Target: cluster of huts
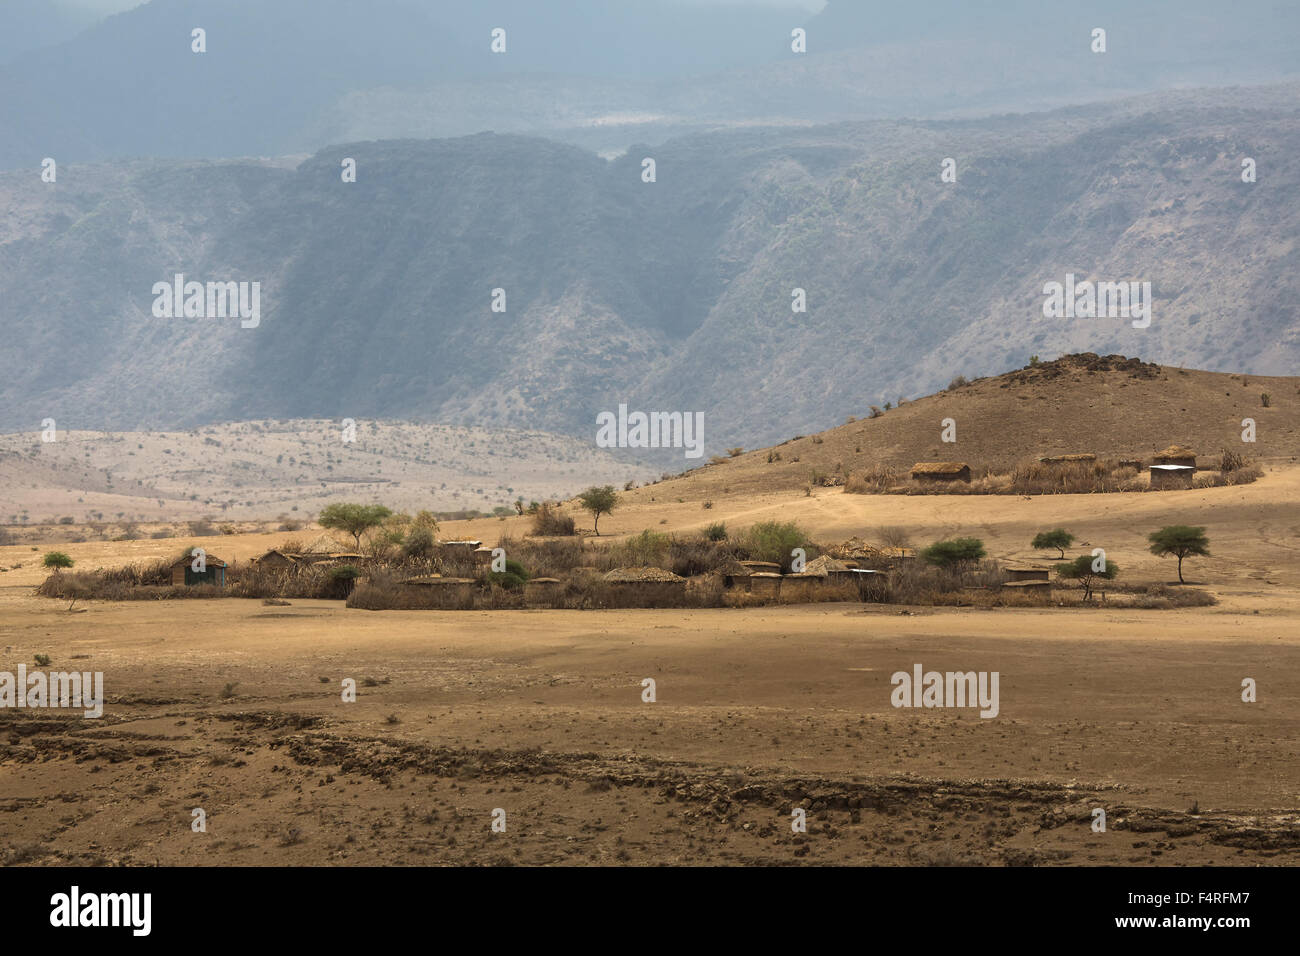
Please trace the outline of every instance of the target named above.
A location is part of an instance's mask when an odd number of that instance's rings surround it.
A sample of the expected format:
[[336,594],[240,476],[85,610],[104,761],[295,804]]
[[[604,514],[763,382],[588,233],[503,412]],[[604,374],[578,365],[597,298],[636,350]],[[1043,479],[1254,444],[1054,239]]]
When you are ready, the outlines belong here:
[[[1196,471],[1196,453],[1186,447],[1174,444],[1154,455],[1149,467],[1150,487],[1155,490],[1191,489]],[[945,462],[917,462],[913,466],[909,475],[920,484],[938,484],[952,482],[970,482],[972,475],[970,465],[964,462],[949,461]],[[1087,464],[1096,461],[1097,455],[1089,453],[1046,456],[1039,459],[1041,463],[1052,465]],[[1126,466],[1141,470],[1144,464],[1140,459],[1125,459],[1118,463],[1121,468]]]
[[[651,606],[658,603],[674,603],[685,594],[687,580],[667,570],[655,567],[630,567],[615,569],[604,574],[602,579]],[[421,607],[447,607],[471,604],[478,582],[472,578],[433,575],[408,579],[397,584],[409,601],[400,606]],[[562,593],[563,581],[550,577],[532,577],[524,582],[524,603],[528,605],[550,606]],[[480,550],[487,555],[482,566],[491,566],[491,549],[476,548],[472,553],[481,559]]]
[[328,535],[322,534],[301,549],[290,551],[271,549],[253,560],[254,565],[260,569],[275,570],[290,570],[322,564],[332,564],[336,565],[362,559],[364,555],[357,552],[350,551],[342,544]]
[[724,574],[724,587],[774,600],[816,602],[829,589],[855,591],[863,600],[880,596],[886,587],[888,570],[915,559],[915,551],[907,548],[874,548],[855,538],[806,563],[802,570],[783,573],[781,564],[754,560],[738,561]]

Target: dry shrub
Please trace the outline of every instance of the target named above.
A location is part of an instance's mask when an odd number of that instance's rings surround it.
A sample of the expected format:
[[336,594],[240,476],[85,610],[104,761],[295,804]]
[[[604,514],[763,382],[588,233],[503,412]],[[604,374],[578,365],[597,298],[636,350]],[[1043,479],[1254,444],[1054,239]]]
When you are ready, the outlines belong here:
[[898,473],[891,465],[875,464],[862,471],[850,474],[844,485],[844,493],[859,494],[883,494],[900,481]]
[[1169,586],[1164,584],[1154,584],[1148,586],[1143,594],[1136,596],[1131,603],[1132,607],[1146,609],[1169,609],[1212,606],[1218,603],[1213,595],[1201,589]]
[[368,580],[357,585],[347,598],[346,607],[371,610],[412,609],[474,610],[477,596],[472,588],[467,592],[462,588],[435,586],[403,586],[393,574],[381,571],[373,573]]
[[986,560],[968,570],[938,567],[918,561],[906,561],[889,573],[886,600],[891,603],[927,605],[933,604],[974,603],[969,588],[987,588],[992,594],[1000,594],[1000,587],[1007,577],[996,561]]
[[504,550],[508,558],[519,561],[529,572],[530,577],[564,577],[575,568],[585,564],[588,556],[582,539],[575,537],[568,539],[554,539],[524,538],[520,540],[505,538],[498,541],[498,546]]
[[575,534],[575,520],[570,516],[562,514],[557,506],[550,503],[543,503],[538,508],[533,517],[532,534],[539,537],[562,536],[570,536]]
[[713,586],[649,589],[631,584],[609,582],[598,576],[586,576],[565,584],[554,606],[572,609],[622,608],[666,608],[677,607],[688,608],[715,607],[720,605],[722,592],[720,587]]
[[880,526],[876,532],[877,541],[883,546],[891,548],[905,548],[911,546],[911,537],[905,528],[898,526]]
[[102,572],[65,572],[52,573],[36,588],[35,593],[40,596],[69,601],[83,599],[114,600],[127,600],[131,597],[132,585],[119,580],[110,580],[105,578]]
[[1256,463],[1248,462],[1231,471],[1223,473],[1224,484],[1230,486],[1252,483],[1263,476],[1263,471]]

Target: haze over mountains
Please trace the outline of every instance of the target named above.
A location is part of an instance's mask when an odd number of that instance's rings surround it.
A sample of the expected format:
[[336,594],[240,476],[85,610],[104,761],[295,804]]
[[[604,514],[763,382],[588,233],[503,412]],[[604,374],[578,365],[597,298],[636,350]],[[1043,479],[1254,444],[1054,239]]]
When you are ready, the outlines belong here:
[[[1300,8],[1270,0],[1239,0],[1229,12],[1217,0],[1100,0],[1086,4],[1017,0],[981,5],[945,0],[920,4],[834,0],[818,13],[801,4],[716,3],[709,0],[555,0],[371,0],[361,7],[349,0],[156,0],[106,19],[66,40],[68,16],[57,0],[10,0],[0,58],[0,168],[29,167],[47,155],[75,163],[127,157],[223,157],[314,152],[330,144],[367,139],[447,137],[486,131],[542,134],[606,152],[688,130],[764,122],[797,124],[910,116],[944,117],[1031,110],[1186,86],[1270,83],[1300,76]],[[790,33],[795,27],[807,30],[808,53],[792,53]],[[507,29],[507,53],[490,53],[490,31]],[[1094,27],[1108,30],[1105,56],[1089,50]],[[207,53],[191,53],[191,29],[207,31]]]
[[[379,0],[361,17],[344,0],[153,0],[49,47],[36,26],[15,31],[0,57],[0,257],[0,429],[33,429],[47,416],[72,429],[186,428],[213,422],[300,418],[394,419],[594,436],[596,414],[618,408],[707,412],[706,453],[775,441],[943,387],[956,374],[987,375],[1070,351],[1117,352],[1171,365],[1284,375],[1300,360],[1295,253],[1300,200],[1300,81],[1236,88],[1295,75],[1300,9],[1250,1],[1228,13],[1210,2],[1074,5],[1009,2],[986,11],[954,0],[925,5],[721,6],[708,3],[431,3]],[[1126,319],[1043,319],[1042,287],[1075,273],[1079,280],[1151,282],[1152,325],[1136,330]],[[180,272],[189,280],[261,282],[262,321],[154,318],[152,286]],[[509,53],[487,51],[494,25],[509,27]],[[810,53],[790,53],[790,28],[807,26]],[[976,119],[976,115],[1069,103],[1090,105]],[[208,30],[208,54],[189,52],[192,26]],[[1108,28],[1108,52],[1089,52],[1090,30]],[[58,182],[41,182],[40,160],[58,159]],[[357,182],[341,182],[340,161],[357,159]],[[656,159],[657,181],[642,182],[642,158]],[[807,313],[791,312],[793,289],[806,291]],[[940,181],[944,158],[955,159],[957,182]],[[1258,181],[1241,181],[1245,157],[1257,162]],[[507,312],[491,312],[493,289],[505,290]],[[1115,100],[1125,92],[1198,85]]]

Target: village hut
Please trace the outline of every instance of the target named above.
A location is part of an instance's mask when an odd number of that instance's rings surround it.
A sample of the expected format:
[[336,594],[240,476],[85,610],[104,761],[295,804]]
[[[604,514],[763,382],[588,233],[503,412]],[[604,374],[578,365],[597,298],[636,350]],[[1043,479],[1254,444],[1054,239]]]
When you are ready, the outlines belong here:
[[1196,452],[1184,446],[1173,444],[1162,451],[1153,456],[1153,464],[1180,466],[1196,469]]
[[1037,566],[1026,565],[1022,566],[1008,566],[1004,569],[1010,582],[1035,581],[1045,582],[1050,580],[1050,572],[1048,568]]
[[525,584],[525,603],[533,603],[550,604],[558,598],[562,590],[560,579],[548,577],[539,577],[527,580]]
[[762,572],[769,573],[780,573],[781,567],[780,563],[762,561],[748,560],[738,562],[742,567],[749,571],[750,574]]
[[783,600],[793,603],[812,603],[818,600],[825,590],[827,581],[827,574],[805,571],[797,573],[786,574],[781,577],[779,592]]
[[1033,594],[1037,595],[1050,596],[1051,590],[1051,583],[1045,579],[1026,579],[1005,582],[1001,587],[1016,593]]
[[850,569],[864,568],[879,569],[897,567],[916,558],[916,551],[910,548],[900,547],[890,547],[880,548],[865,543],[862,539],[855,537],[841,544],[826,548],[827,554]]
[[850,565],[842,560],[823,554],[807,563],[804,574],[817,575],[823,578],[830,586],[854,583],[854,578]]
[[645,566],[637,567],[617,568],[606,573],[602,579],[608,583],[618,585],[627,593],[645,601],[667,601],[680,600],[685,594],[686,579],[662,568]]
[[407,578],[398,584],[398,599],[393,606],[400,608],[464,608],[472,605],[474,581],[468,578],[432,576]]
[[485,568],[489,568],[492,562],[494,549],[484,546],[476,548],[472,553],[472,556],[476,565]]
[[910,476],[915,480],[924,484],[946,483],[959,481],[969,483],[971,479],[971,468],[966,462],[919,462],[913,465]]
[[1151,464],[1150,469],[1150,488],[1154,490],[1183,490],[1193,488],[1194,484],[1195,467],[1179,464]]
[[298,553],[293,556],[299,564],[306,565],[341,562],[351,560],[358,560],[364,558],[363,554],[351,550],[332,536],[325,534],[321,534],[308,544]]
[[225,574],[228,564],[214,555],[204,552],[202,564],[204,570],[198,571],[194,569],[195,558],[194,551],[199,551],[203,549],[192,549],[179,558],[170,567],[171,586],[190,586],[202,584],[209,584],[219,587],[225,587]]
[[292,570],[299,566],[298,558],[294,555],[277,549],[271,549],[262,555],[253,559],[253,562],[259,570]]
[[1046,464],[1060,465],[1073,464],[1089,464],[1096,461],[1097,457],[1094,453],[1077,453],[1075,454],[1068,454],[1040,457],[1039,462]]
[[758,596],[775,598],[780,595],[783,576],[778,573],[766,571],[753,572],[749,577],[748,592]]
[[884,571],[872,569],[852,569],[850,572],[853,577],[860,597],[864,600],[883,600],[888,581],[888,575]]
[[456,541],[444,541],[439,543],[438,547],[442,549],[445,556],[451,559],[472,559],[476,551],[482,547],[482,542],[475,540],[460,540]]

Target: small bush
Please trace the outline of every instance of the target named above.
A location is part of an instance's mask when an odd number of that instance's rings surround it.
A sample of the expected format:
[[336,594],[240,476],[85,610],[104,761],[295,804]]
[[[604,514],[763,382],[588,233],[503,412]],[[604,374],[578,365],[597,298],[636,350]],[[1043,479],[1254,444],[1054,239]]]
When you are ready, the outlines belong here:
[[403,554],[408,558],[418,560],[427,560],[435,554],[436,544],[432,530],[425,527],[414,527],[406,534],[402,549]]
[[572,517],[562,514],[556,506],[550,503],[542,503],[533,515],[532,534],[540,537],[571,536],[575,534],[575,521]]
[[794,548],[804,548],[810,558],[814,556],[811,552],[808,536],[805,531],[793,522],[766,521],[755,524],[745,531],[740,543],[751,559],[779,563],[784,573],[789,571]]
[[881,494],[898,484],[900,478],[896,470],[887,465],[876,464],[869,467],[865,470],[849,475],[844,484],[844,492],[854,494]]

